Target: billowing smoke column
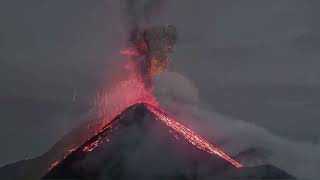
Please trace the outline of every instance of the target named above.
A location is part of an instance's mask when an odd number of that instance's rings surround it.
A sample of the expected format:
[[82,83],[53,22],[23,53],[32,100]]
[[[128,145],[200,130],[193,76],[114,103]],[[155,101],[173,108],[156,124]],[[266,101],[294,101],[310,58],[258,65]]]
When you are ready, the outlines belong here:
[[160,13],[161,9],[167,2],[167,0],[124,0],[125,6],[125,13],[127,17],[126,20],[130,30],[143,27],[150,23],[152,17],[153,17]]
[[173,52],[177,37],[176,33],[176,29],[174,26],[170,25],[152,26],[148,25],[148,17],[152,17],[152,13],[157,10],[162,6],[165,1],[157,0],[134,0],[128,0],[126,4],[127,6],[127,10],[129,29],[129,47],[121,51],[121,54],[126,56],[130,58],[135,63],[140,74],[144,81],[146,86],[149,86],[152,78],[167,69],[170,59],[169,54]]
[[146,86],[149,86],[153,77],[167,70],[168,65],[170,60],[169,54],[173,52],[173,49],[176,42],[176,28],[171,25],[166,25],[164,26],[154,26],[149,28],[141,29],[135,29],[131,31],[130,36],[131,47],[125,49],[121,51],[121,54],[127,56],[131,61],[135,63],[137,69],[140,75],[144,81]]

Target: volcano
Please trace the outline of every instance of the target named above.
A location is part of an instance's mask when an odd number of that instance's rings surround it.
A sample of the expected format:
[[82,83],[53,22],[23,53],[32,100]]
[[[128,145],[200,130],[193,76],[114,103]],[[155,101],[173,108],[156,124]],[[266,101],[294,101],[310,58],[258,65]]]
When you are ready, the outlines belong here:
[[158,117],[165,114],[148,104],[140,103],[132,106],[128,108],[104,127],[95,135],[64,158],[61,162],[55,164],[42,179],[115,179],[119,180],[132,179],[137,179],[141,180],[146,179],[203,179],[215,177],[247,178],[249,173],[249,178],[279,178],[284,179],[293,177],[282,171],[272,166],[266,166],[251,168],[240,168],[242,165],[225,154],[221,154],[226,158],[219,157],[219,152],[210,153],[210,145],[207,144],[203,147],[197,143],[201,137],[196,136],[194,140],[188,136],[188,131],[180,131],[173,128],[178,125],[171,122],[164,122]]

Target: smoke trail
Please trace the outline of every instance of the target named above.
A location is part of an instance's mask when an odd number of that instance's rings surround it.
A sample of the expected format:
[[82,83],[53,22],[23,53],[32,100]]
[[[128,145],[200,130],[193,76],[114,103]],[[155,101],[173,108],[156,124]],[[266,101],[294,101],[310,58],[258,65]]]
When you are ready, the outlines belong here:
[[167,1],[168,0],[124,0],[125,12],[126,17],[129,28],[133,29],[137,28],[142,27],[150,23],[153,17],[157,16],[155,15],[160,15],[160,12],[162,8]]
[[263,128],[251,123],[239,120],[228,118],[215,112],[210,111],[202,107],[196,89],[188,79],[177,73],[166,73],[155,79],[155,92],[160,102],[167,111],[172,113],[180,120],[184,121],[183,123],[191,126],[196,132],[207,137],[213,142],[228,153],[235,156],[251,149],[257,149],[262,153],[257,155],[250,154],[241,161],[246,165],[272,164],[299,178],[320,179],[320,173],[318,169],[320,162],[320,146],[309,143],[292,141],[282,137],[275,135]]

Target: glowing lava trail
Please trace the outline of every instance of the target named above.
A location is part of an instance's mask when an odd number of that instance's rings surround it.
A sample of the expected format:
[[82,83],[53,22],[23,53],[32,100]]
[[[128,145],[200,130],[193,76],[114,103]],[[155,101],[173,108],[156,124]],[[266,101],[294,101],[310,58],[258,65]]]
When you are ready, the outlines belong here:
[[191,130],[181,124],[175,120],[169,117],[159,110],[154,107],[148,104],[147,108],[160,120],[168,126],[180,134],[184,136],[186,140],[187,140],[195,146],[200,149],[204,151],[213,155],[217,155],[225,160],[229,162],[237,168],[243,167],[240,163],[233,159],[221,150],[216,147],[210,143],[205,139],[201,137]]

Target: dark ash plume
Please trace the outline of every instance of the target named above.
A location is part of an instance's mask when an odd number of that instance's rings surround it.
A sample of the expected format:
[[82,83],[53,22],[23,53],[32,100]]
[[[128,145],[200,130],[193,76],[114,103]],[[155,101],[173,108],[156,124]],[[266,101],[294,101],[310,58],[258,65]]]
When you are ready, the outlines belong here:
[[124,3],[127,19],[126,17],[129,27],[133,29],[138,28],[147,24],[149,24],[152,18],[153,17],[160,14],[160,11],[164,5],[167,1],[168,0],[124,0],[125,4]]

